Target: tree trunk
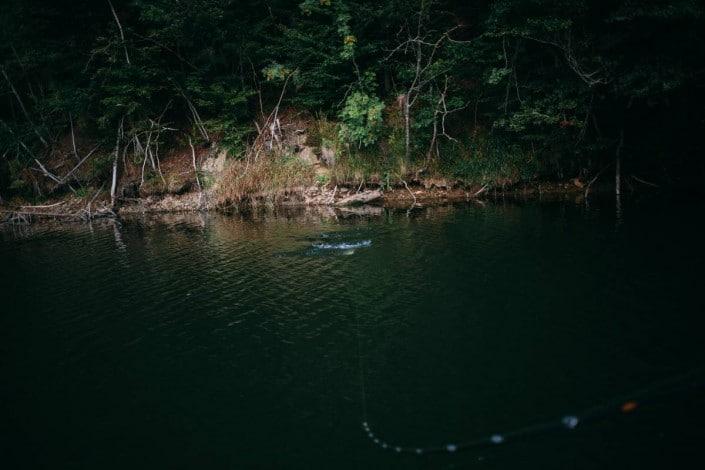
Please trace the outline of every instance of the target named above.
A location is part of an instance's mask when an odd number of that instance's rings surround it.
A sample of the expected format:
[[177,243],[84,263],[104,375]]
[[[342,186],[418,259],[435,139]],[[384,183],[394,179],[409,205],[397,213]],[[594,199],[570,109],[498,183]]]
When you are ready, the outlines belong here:
[[407,94],[404,99],[404,108],[405,130],[405,161],[407,164],[410,160],[410,110],[409,95]]
[[615,166],[615,194],[620,196],[621,192],[621,158],[617,155]]
[[624,142],[624,131],[622,130],[620,134],[620,140],[616,151],[615,172],[615,194],[620,196],[621,192],[621,153]]
[[615,195],[616,225],[619,226],[622,221],[621,189],[621,153],[624,142],[624,129],[620,133],[620,140],[616,151],[615,172]]
[[433,131],[431,141],[429,148],[427,152],[425,166],[427,168],[429,167],[433,159],[433,154],[434,146],[436,146],[437,137],[438,133],[437,130],[438,126],[437,119],[436,115],[434,115],[433,127]]
[[112,175],[112,180],[110,193],[111,199],[111,207],[115,209],[116,200],[117,178],[118,167],[119,153],[119,147],[122,136],[124,117],[120,123],[118,130],[116,142],[115,153],[113,162]]
[[116,191],[117,181],[118,159],[118,153],[116,152],[113,163],[112,175],[111,192],[110,191],[111,199],[111,207],[114,208],[116,203]]
[[190,136],[188,136],[188,140],[192,155],[192,163],[194,171],[194,173],[197,185],[199,191],[202,195],[202,188],[199,177],[198,172],[198,168],[196,162],[196,156],[195,149],[193,145],[192,140]]

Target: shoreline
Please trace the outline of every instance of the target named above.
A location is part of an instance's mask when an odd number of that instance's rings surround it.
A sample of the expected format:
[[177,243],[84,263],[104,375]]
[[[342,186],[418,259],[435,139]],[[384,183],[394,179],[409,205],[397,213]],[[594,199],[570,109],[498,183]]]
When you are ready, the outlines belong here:
[[339,187],[330,188],[314,186],[289,188],[276,193],[254,194],[246,196],[240,201],[227,205],[214,204],[214,195],[208,191],[177,194],[154,195],[137,198],[120,198],[118,207],[114,208],[98,193],[89,197],[79,198],[73,195],[39,205],[17,203],[0,205],[0,225],[25,225],[49,221],[67,223],[83,223],[99,219],[118,219],[124,215],[199,212],[239,213],[265,208],[300,208],[315,207],[348,210],[370,207],[406,209],[508,197],[513,198],[541,198],[545,196],[556,198],[570,197],[579,200],[584,198],[584,188],[572,181],[562,183],[540,182],[503,188],[475,187],[426,187],[422,184],[416,184],[384,190],[378,188],[370,189]]

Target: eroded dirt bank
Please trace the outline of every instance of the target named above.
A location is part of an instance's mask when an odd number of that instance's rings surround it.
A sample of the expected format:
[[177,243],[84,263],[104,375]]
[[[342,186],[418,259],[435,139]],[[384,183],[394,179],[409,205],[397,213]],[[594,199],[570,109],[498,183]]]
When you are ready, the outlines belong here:
[[557,197],[578,200],[584,197],[583,189],[571,183],[542,183],[504,189],[470,188],[425,187],[421,185],[387,189],[373,188],[368,189],[340,187],[333,188],[317,186],[291,188],[273,193],[254,194],[227,205],[217,204],[217,197],[211,190],[195,191],[179,194],[150,195],[145,197],[120,199],[118,207],[111,207],[109,199],[97,197],[92,199],[67,196],[58,201],[39,205],[0,205],[0,223],[10,224],[15,223],[27,224],[42,221],[76,222],[152,213],[177,213],[207,211],[233,212],[275,207],[294,208],[310,207],[364,214],[384,207],[407,208],[443,205],[449,203],[490,200],[499,197]]

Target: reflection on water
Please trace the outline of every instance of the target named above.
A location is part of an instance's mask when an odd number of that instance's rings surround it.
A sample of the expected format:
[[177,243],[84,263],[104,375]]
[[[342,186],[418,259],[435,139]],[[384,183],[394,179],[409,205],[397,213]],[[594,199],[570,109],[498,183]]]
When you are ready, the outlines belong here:
[[151,467],[369,468],[462,467],[477,463],[495,468],[640,468],[684,462],[697,452],[703,401],[667,405],[628,421],[610,422],[555,439],[539,439],[503,450],[419,459],[381,453],[360,430],[362,399],[359,365],[363,361],[367,412],[376,429],[393,442],[426,444],[456,442],[579,410],[700,365],[705,357],[702,342],[703,229],[689,222],[701,217],[701,206],[622,201],[618,225],[613,203],[486,203],[398,211],[378,208],[277,211],[238,216],[210,214],[168,214],[92,224],[8,228],[0,232],[0,279],[5,308],[0,318],[2,436],[0,450],[13,468],[46,466],[100,468]]

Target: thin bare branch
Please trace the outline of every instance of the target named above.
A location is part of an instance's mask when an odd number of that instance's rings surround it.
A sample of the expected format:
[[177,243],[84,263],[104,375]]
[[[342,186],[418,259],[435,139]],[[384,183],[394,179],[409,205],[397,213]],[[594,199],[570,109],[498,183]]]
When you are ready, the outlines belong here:
[[0,71],[6,80],[10,88],[18,103],[23,114],[37,136],[44,146],[47,147],[48,145],[47,141],[42,137],[37,128],[30,117],[28,112],[21,98],[14,85],[7,74],[4,67],[0,67]]
[[131,66],[131,63],[127,48],[125,37],[122,25],[116,12],[111,1],[112,0],[107,0],[111,11],[114,18],[116,22],[118,28],[122,43],[127,64]]

